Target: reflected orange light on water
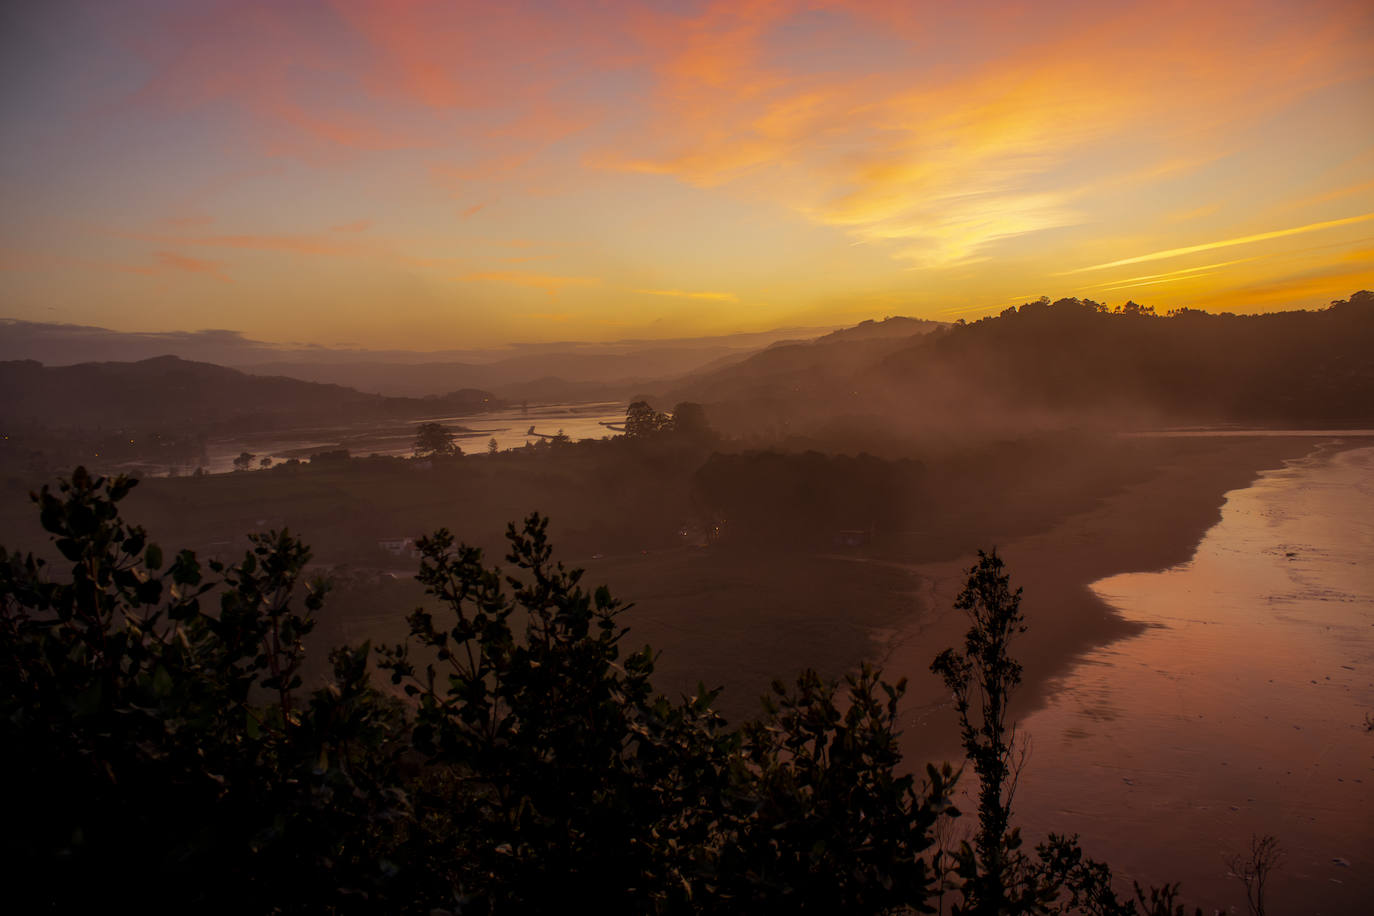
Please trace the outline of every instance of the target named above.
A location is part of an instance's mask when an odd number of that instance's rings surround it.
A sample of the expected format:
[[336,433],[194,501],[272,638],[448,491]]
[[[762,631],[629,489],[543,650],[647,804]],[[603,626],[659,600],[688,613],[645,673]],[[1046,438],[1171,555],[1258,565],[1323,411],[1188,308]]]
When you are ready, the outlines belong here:
[[1289,862],[1272,883],[1274,899],[1290,912],[1354,912],[1374,895],[1374,749],[1361,724],[1374,705],[1374,549],[1374,447],[1339,452],[1325,451],[1265,475],[1250,488],[1229,493],[1221,522],[1206,535],[1191,562],[1163,572],[1120,575],[1095,583],[1094,590],[1129,619],[1146,624],[1144,633],[1090,653],[1041,709],[1021,724],[1034,743],[1017,801],[1022,817],[1046,831],[1079,831],[1087,849],[1130,877],[1181,880],[1191,900],[1215,906],[1236,898],[1240,886],[1226,874],[1225,856],[1245,849],[1252,835],[1277,835]]

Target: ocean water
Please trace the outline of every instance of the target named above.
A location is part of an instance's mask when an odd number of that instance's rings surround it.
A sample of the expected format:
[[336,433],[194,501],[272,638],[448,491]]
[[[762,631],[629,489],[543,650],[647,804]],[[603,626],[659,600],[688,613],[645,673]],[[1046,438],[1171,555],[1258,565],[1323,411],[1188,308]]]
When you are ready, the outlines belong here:
[[1253,835],[1274,835],[1286,854],[1269,887],[1270,912],[1313,914],[1374,913],[1374,734],[1364,724],[1374,713],[1374,447],[1338,450],[1328,445],[1227,495],[1220,522],[1207,533],[1189,562],[1161,572],[1122,574],[1093,583],[1094,591],[1126,617],[1146,624],[1144,632],[1088,654],[1050,692],[1048,704],[1019,724],[1031,747],[1015,801],[1018,820],[1048,832],[1078,832],[1088,855],[1110,862],[1120,875],[1147,883],[1182,881],[1185,899],[1204,908],[1245,912],[1244,887],[1228,874],[1227,857],[1247,849]]

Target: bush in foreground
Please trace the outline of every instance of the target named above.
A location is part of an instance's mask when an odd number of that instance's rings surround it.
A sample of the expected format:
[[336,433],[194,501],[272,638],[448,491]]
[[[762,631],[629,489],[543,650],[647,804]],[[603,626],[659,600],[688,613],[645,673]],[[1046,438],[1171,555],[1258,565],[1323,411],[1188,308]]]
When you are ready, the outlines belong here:
[[[712,691],[674,701],[653,690],[651,649],[624,649],[623,604],[555,561],[539,516],[509,528],[508,574],[442,530],[421,542],[420,580],[442,609],[411,614],[411,641],[377,651],[375,664],[407,700],[373,686],[367,645],[335,650],[331,682],[307,692],[298,673],[325,587],[301,581],[309,550],[285,531],[256,535],[240,563],[202,567],[188,550],[170,558],[118,512],[135,480],[97,478],[78,468],[70,480],[33,497],[68,571],[53,577],[42,559],[0,551],[0,778],[8,814],[3,853],[10,896],[58,912],[119,902],[145,910],[264,912],[543,912],[571,908],[615,912],[925,912],[947,898],[955,912],[1135,913],[1136,905],[1112,896],[1110,870],[1083,858],[1073,839],[1053,838],[1032,859],[1022,855],[998,786],[998,715],[1012,686],[1005,638],[987,639],[990,624],[1008,635],[1020,622],[998,559],[983,557],[960,603],[975,619],[965,654],[945,653],[938,662],[960,703],[966,747],[983,784],[976,841],[948,857],[934,849],[937,823],[959,815],[948,800],[957,774],[928,765],[922,784],[903,771],[896,743],[898,703],[904,689],[867,666],[840,686],[806,671],[792,686],[776,683],[759,719],[732,729],[712,710]],[[983,725],[971,724],[969,696],[1002,692]],[[1139,901],[1151,913],[1171,913],[1173,888]]]

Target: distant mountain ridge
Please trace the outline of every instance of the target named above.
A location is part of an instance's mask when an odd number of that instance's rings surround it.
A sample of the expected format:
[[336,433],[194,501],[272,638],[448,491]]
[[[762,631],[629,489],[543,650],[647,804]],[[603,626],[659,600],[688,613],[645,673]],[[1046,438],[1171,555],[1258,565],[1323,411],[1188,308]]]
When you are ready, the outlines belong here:
[[[1141,424],[1374,425],[1374,294],[1362,290],[1324,310],[1219,316],[1186,308],[1162,317],[1133,304],[1113,312],[1088,299],[1038,300],[973,323],[948,324],[904,318],[869,321],[804,342],[778,341],[760,351],[720,355],[703,367],[665,380],[673,359],[649,350],[628,357],[545,354],[543,367],[587,376],[601,362],[614,374],[658,361],[658,382],[630,375],[616,382],[532,374],[505,387],[518,400],[558,391],[581,400],[614,399],[648,392],[664,406],[685,401],[705,402],[725,433],[759,430],[795,431],[839,421],[890,427],[1012,426],[1034,422]],[[1,420],[53,427],[114,429],[132,427],[232,432],[477,413],[500,405],[490,388],[453,384],[444,396],[390,397],[344,385],[250,372],[166,355],[136,362],[94,362],[48,368],[34,361],[0,362]],[[452,364],[411,367],[430,374],[428,385],[461,378]],[[356,367],[340,367],[356,385],[368,385],[369,377]],[[523,357],[508,368],[512,379],[534,367]],[[378,363],[377,373],[395,369]]]
[[668,379],[717,363],[736,361],[781,339],[812,338],[831,331],[834,327],[794,328],[690,338],[513,344],[491,349],[428,351],[378,350],[275,344],[253,340],[229,329],[188,332],[119,332],[97,327],[0,319],[0,360],[36,360],[49,366],[113,360],[133,362],[170,354],[187,360],[237,368],[257,375],[282,376],[342,385],[391,396],[424,396],[468,387],[493,390],[504,397],[534,399],[621,397],[647,382]]
[[54,428],[153,428],[244,431],[295,426],[481,412],[499,405],[494,394],[469,388],[433,398],[389,398],[338,385],[316,383],[290,378],[253,375],[218,365],[162,356],[135,362],[104,362],[48,367],[34,361],[0,362],[0,384],[8,395],[0,404],[0,421],[32,423]]
[[627,397],[646,384],[681,375],[707,365],[720,365],[745,359],[758,348],[702,347],[652,347],[630,353],[553,352],[542,354],[526,354],[485,363],[435,362],[408,364],[383,362],[327,363],[277,361],[240,367],[255,374],[280,375],[327,383],[346,382],[363,390],[411,396],[461,387],[481,387],[513,400],[589,400]]

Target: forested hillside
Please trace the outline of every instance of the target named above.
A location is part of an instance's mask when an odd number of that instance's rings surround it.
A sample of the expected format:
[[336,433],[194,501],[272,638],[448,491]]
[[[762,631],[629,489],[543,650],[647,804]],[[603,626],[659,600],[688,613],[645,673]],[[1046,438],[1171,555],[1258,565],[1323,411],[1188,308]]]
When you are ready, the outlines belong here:
[[1363,290],[1322,310],[1249,315],[1213,314],[1184,308],[1164,316],[1130,302],[1116,310],[1086,299],[1040,299],[972,323],[963,322],[896,337],[856,337],[851,329],[806,345],[772,348],[726,370],[686,380],[671,396],[707,402],[724,430],[738,434],[774,429],[786,435],[814,434],[841,419],[846,426],[900,430],[1010,430],[1041,426],[1107,425],[1121,428],[1216,424],[1295,426],[1370,424],[1374,417],[1374,294]]

